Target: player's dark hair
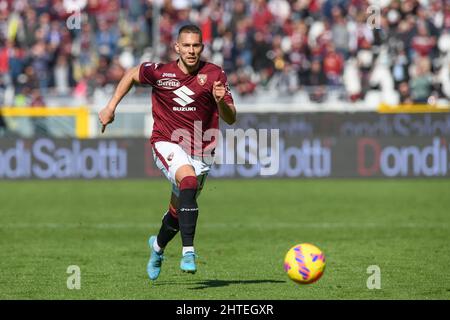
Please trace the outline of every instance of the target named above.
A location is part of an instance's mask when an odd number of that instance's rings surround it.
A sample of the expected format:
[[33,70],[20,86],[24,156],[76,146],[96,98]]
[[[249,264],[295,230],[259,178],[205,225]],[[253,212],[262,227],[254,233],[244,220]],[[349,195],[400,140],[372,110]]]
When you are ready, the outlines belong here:
[[180,28],[178,34],[178,39],[182,33],[191,33],[198,34],[200,37],[200,42],[202,42],[202,34],[201,30],[198,26],[191,24],[187,24],[189,25],[185,25]]

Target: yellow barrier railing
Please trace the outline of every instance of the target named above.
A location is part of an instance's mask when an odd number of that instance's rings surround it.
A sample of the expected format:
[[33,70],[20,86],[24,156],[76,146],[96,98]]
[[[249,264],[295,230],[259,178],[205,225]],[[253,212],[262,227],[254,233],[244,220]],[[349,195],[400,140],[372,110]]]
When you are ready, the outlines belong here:
[[381,103],[378,108],[378,113],[419,113],[450,112],[450,106],[431,105],[425,104],[412,104],[390,105]]
[[75,118],[75,134],[77,138],[84,139],[89,137],[89,128],[88,124],[89,118],[89,111],[87,107],[79,107],[34,107],[0,107],[0,114],[6,117],[10,116],[15,117],[50,117],[67,116],[71,116]]

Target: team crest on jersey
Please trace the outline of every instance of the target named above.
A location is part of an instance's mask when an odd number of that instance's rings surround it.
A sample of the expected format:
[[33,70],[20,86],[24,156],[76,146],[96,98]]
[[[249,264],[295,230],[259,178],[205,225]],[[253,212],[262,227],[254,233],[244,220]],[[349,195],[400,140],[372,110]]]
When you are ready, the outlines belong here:
[[201,85],[203,86],[206,82],[207,80],[207,74],[198,74],[197,77],[197,82]]

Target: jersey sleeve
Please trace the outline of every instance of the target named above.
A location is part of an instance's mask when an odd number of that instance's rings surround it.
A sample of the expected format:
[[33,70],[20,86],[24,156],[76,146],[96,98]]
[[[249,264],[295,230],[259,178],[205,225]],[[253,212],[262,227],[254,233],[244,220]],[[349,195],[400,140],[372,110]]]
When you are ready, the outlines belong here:
[[140,65],[139,72],[139,82],[142,84],[154,85],[155,81],[154,71],[156,70],[157,64],[149,62],[145,62]]
[[234,104],[234,101],[232,96],[230,87],[228,82],[227,77],[224,71],[222,69],[219,76],[219,81],[224,84],[225,88],[225,92],[224,101],[228,104]]

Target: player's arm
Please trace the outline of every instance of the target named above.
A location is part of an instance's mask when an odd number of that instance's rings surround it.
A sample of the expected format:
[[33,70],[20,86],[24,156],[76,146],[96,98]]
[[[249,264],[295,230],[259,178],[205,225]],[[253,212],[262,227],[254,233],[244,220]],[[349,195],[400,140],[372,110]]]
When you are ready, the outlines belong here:
[[112,97],[105,108],[102,109],[99,113],[99,119],[102,125],[102,134],[108,124],[114,122],[114,114],[116,109],[118,105],[122,99],[128,92],[130,90],[134,83],[140,83],[139,78],[139,72],[140,66],[136,66],[126,71],[126,72],[118,84]]
[[220,81],[215,81],[213,85],[213,95],[216,101],[219,111],[219,115],[227,124],[231,125],[236,122],[236,109],[234,105],[230,103],[227,103],[224,99],[226,91],[224,84]]

